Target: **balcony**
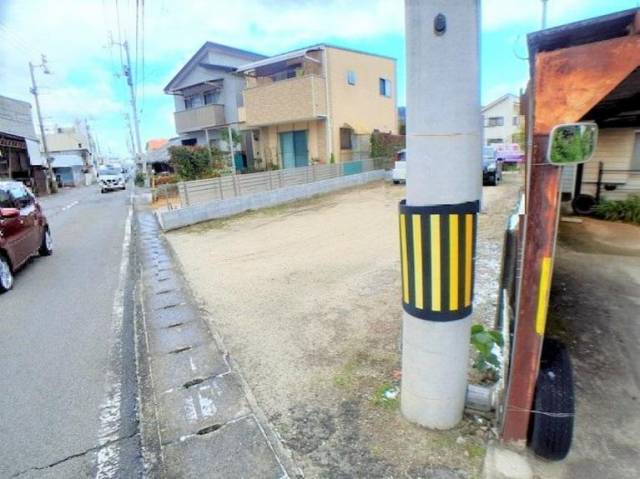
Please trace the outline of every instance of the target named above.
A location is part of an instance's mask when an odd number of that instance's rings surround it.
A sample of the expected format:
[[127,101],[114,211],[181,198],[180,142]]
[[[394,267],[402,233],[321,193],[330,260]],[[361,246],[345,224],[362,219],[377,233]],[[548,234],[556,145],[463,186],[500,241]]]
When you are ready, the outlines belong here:
[[324,77],[316,75],[306,75],[301,77],[291,78],[249,88],[244,91],[244,114],[247,127],[256,127],[274,124],[316,119],[320,117],[325,117],[327,113],[326,102],[326,82]]
[[186,110],[175,112],[174,114],[176,130],[179,134],[211,128],[225,124],[224,105],[218,104],[212,104]]

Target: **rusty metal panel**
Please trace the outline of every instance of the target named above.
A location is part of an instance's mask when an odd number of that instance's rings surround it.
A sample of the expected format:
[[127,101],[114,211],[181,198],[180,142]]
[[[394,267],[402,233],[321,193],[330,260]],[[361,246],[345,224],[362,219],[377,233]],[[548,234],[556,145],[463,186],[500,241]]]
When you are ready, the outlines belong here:
[[548,134],[555,124],[577,122],[635,69],[640,65],[640,34],[537,54],[535,61],[535,117],[534,134]]

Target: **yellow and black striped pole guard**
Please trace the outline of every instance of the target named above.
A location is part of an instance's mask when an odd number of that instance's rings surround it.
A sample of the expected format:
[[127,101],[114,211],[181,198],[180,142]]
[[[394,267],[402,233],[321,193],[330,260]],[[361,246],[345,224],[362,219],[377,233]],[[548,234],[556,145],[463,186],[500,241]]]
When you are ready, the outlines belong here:
[[424,206],[407,206],[405,200],[400,202],[399,213],[401,263],[402,279],[402,301],[404,310],[415,317],[432,321],[451,321],[467,317],[472,310],[474,271],[475,243],[479,205],[479,201],[450,205]]

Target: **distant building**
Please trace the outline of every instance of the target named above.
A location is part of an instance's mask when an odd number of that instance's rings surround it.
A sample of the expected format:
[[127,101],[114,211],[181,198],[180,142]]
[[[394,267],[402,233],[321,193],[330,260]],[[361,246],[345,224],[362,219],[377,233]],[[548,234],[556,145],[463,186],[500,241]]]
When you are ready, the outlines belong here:
[[[242,92],[245,82],[243,78],[235,73],[238,67],[247,63],[266,58],[263,55],[207,41],[180,70],[163,90],[174,97],[175,109],[174,115],[176,131],[179,136],[179,145],[197,145],[228,150],[229,128],[237,129],[239,120],[238,115],[238,108],[243,102]],[[249,142],[244,138],[241,145],[236,148],[236,154],[241,157],[240,152],[244,152],[245,157],[251,155]]]
[[52,133],[47,133],[46,135],[49,152],[51,159],[51,166],[58,184],[65,186],[77,186],[83,183],[85,180],[84,174],[93,172],[93,161],[90,140],[87,134],[81,130],[80,125],[72,127],[56,127]]
[[404,106],[400,106],[402,107],[398,107],[398,133],[401,135],[406,135],[406,107]]
[[0,178],[9,178],[22,181],[29,186],[38,194],[46,194],[46,161],[40,153],[40,145],[39,140],[35,133],[31,105],[27,102],[13,99],[0,95]]
[[499,143],[517,143],[520,141],[519,134],[524,123],[524,118],[520,113],[520,102],[518,96],[511,94],[505,94],[482,108],[483,123],[484,129],[484,144],[489,145]]

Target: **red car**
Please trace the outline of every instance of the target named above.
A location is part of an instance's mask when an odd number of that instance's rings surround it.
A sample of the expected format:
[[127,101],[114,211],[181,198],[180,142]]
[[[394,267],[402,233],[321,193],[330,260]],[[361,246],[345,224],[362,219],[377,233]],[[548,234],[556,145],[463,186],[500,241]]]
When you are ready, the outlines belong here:
[[0,181],[0,293],[7,291],[13,286],[13,273],[31,257],[37,254],[44,256],[52,255],[53,249],[52,240],[47,220],[34,196],[22,183],[11,181]]

